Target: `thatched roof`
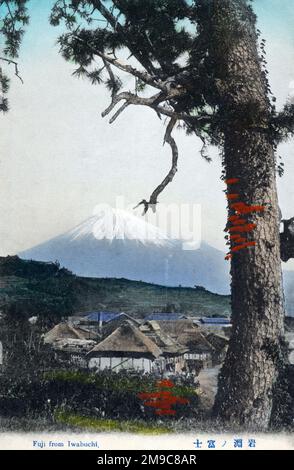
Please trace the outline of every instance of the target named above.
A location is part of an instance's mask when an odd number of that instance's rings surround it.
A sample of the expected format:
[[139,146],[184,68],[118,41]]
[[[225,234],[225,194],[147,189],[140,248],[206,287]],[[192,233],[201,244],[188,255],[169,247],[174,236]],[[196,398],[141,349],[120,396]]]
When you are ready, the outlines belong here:
[[192,352],[199,353],[212,352],[216,349],[208,340],[204,332],[190,320],[178,320],[174,321],[168,321],[146,322],[140,327],[141,331],[147,334],[147,332],[150,328],[150,327],[154,328],[154,331],[160,331],[164,335],[168,336],[178,344]]
[[96,338],[96,334],[87,330],[77,327],[71,326],[69,323],[63,322],[56,325],[48,332],[44,336],[44,342],[48,344],[54,343],[56,341],[62,339],[71,339],[88,340]]
[[140,330],[160,347],[165,355],[179,355],[183,354],[188,351],[188,348],[180,344],[176,341],[170,336],[161,330],[158,322],[154,320],[146,322],[140,326]]
[[146,321],[170,321],[183,319],[187,318],[183,313],[171,312],[155,312],[151,314],[150,314],[146,317],[145,318]]
[[154,331],[160,331],[161,329],[158,321],[153,320],[149,320],[140,325],[140,331],[142,331],[145,335],[145,332]]
[[179,342],[189,348],[189,351],[195,353],[213,353],[216,349],[213,344],[210,343],[207,338],[205,334],[198,330],[194,331],[189,334],[183,335],[179,338]]
[[101,356],[120,356],[137,357],[156,358],[162,354],[162,350],[150,339],[146,336],[128,320],[127,320],[110,335],[92,349],[88,354],[90,357]]
[[157,322],[160,327],[161,331],[162,331],[167,334],[174,338],[178,338],[181,335],[188,332],[197,330],[199,327],[192,322],[194,321],[187,319],[183,319],[179,320],[158,320]]
[[207,340],[212,344],[215,349],[219,352],[223,351],[227,346],[229,341],[225,336],[213,333],[209,333],[205,335]]
[[119,327],[127,320],[131,322],[135,327],[139,327],[140,323],[139,321],[131,317],[127,314],[125,313],[121,313],[115,318],[111,320],[105,324],[102,331],[103,337],[107,337]]

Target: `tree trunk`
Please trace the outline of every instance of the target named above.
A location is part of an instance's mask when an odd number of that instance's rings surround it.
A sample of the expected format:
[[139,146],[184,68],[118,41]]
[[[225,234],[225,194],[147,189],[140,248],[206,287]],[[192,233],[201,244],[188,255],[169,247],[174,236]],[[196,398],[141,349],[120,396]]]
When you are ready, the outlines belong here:
[[[265,73],[258,55],[255,19],[251,9],[245,0],[202,0],[207,9],[210,39],[210,55],[213,59],[216,69],[215,80],[224,138],[224,163],[226,178],[239,178],[239,182],[228,187],[228,193],[239,193],[238,200],[248,205],[266,206],[264,212],[252,212],[245,215],[247,222],[256,224],[256,228],[245,235],[248,241],[255,241],[256,245],[233,253],[231,261],[231,283],[232,333],[226,358],[219,377],[219,384],[214,409],[217,416],[224,420],[233,422],[243,426],[264,429],[268,428],[272,408],[274,387],[278,377],[282,354],[281,345],[283,338],[284,306],[280,254],[279,225],[279,212],[276,185],[276,169],[274,147],[270,134],[270,124],[271,106],[268,96],[268,86]],[[232,203],[228,209],[229,216],[233,214]]]

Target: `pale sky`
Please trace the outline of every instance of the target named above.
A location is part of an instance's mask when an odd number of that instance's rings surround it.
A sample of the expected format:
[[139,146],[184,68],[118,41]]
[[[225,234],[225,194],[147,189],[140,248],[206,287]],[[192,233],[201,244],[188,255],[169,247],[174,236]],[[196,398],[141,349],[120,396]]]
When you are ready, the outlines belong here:
[[[152,111],[137,107],[129,108],[113,125],[109,125],[107,119],[101,119],[101,112],[109,103],[109,95],[103,86],[93,86],[86,81],[70,76],[74,68],[62,59],[55,44],[59,29],[51,27],[47,22],[51,0],[30,0],[31,23],[24,40],[19,61],[20,70],[24,81],[23,85],[13,75],[9,97],[11,110],[8,114],[0,116],[1,135],[0,144],[0,170],[2,177],[0,192],[0,255],[14,254],[70,229],[91,215],[97,204],[106,203],[114,205],[117,196],[125,197],[126,202],[134,205],[144,197],[148,197],[166,173],[170,164],[170,150],[162,146],[164,126]],[[195,139],[177,130],[175,134],[180,150],[179,170],[174,181],[160,198],[160,202],[167,204],[200,204],[202,209],[202,239],[220,249],[225,250],[223,231],[226,219],[225,201],[223,192],[224,186],[220,179],[221,167],[217,151],[212,148],[213,161],[210,165],[199,156],[200,143]],[[278,100],[278,107],[284,103],[289,92],[290,83],[294,81],[294,10],[293,0],[255,0],[255,9],[259,18],[259,27],[267,41],[266,48],[272,89]],[[294,216],[294,191],[293,186],[294,164],[294,141],[281,146],[279,153],[283,158],[285,166],[285,176],[278,181],[280,204],[284,218]],[[294,269],[294,261],[284,266]]]

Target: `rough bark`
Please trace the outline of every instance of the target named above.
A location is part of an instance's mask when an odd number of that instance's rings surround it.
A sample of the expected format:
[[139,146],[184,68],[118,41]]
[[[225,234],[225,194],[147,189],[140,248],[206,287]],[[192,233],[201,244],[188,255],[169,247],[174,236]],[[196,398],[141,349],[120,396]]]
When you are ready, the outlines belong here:
[[[211,54],[216,66],[216,78],[220,110],[223,116],[224,150],[224,164],[227,178],[239,178],[239,182],[233,186],[233,192],[239,194],[239,200],[249,205],[257,205],[266,206],[265,211],[248,214],[247,218],[248,222],[257,224],[255,230],[245,235],[249,241],[256,241],[256,246],[234,253],[231,262],[232,333],[227,355],[219,377],[219,385],[214,408],[215,413],[222,419],[228,420],[244,426],[265,429],[269,425],[273,401],[273,390],[278,377],[281,360],[281,344],[283,336],[284,306],[280,254],[279,225],[279,212],[276,185],[276,171],[274,150],[269,131],[270,105],[267,95],[267,84],[258,55],[254,19],[244,0],[212,0],[206,2],[210,9]],[[239,35],[233,41],[236,31]]]

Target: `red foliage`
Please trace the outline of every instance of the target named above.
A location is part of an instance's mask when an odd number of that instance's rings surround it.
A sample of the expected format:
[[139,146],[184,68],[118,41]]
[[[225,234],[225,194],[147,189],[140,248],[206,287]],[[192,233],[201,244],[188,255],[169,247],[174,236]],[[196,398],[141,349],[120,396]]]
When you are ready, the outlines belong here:
[[237,202],[232,204],[231,203],[231,208],[235,209],[238,215],[239,214],[246,214],[254,212],[262,212],[265,210],[265,206],[255,205],[250,206],[246,204],[243,202]]
[[238,245],[232,248],[231,251],[234,252],[240,251],[240,250],[251,246],[255,246],[256,244],[256,242],[254,241],[249,241],[251,242],[247,242],[240,245]]
[[240,233],[247,232],[251,232],[255,227],[256,229],[256,224],[252,223],[244,225],[243,225],[231,227],[227,230],[230,232],[242,232]]
[[226,195],[227,199],[230,200],[234,200],[239,198],[239,194],[231,193],[230,193]]
[[138,397],[144,401],[144,406],[155,408],[155,414],[160,415],[175,415],[176,411],[172,409],[172,405],[179,403],[180,404],[188,404],[189,400],[185,398],[174,396],[171,391],[167,390],[162,390],[162,388],[170,388],[174,387],[174,383],[169,380],[162,380],[157,382],[157,386],[160,390],[157,392],[142,392],[138,394]]
[[228,220],[229,221],[233,221],[239,219],[239,215],[233,215],[229,217]]
[[[231,202],[239,198],[239,194],[235,193],[228,193],[227,196],[230,206],[230,208],[234,210],[236,213],[228,217],[228,222],[231,222],[232,226],[224,230],[230,233],[230,242],[236,244],[236,245],[232,247],[230,252],[225,256],[225,260],[228,260],[232,258],[232,254],[246,248],[257,245],[255,241],[249,241],[241,235],[247,233],[251,232],[256,228],[256,224],[252,223],[247,223],[247,220],[245,218],[241,218],[240,216],[256,212],[264,212],[266,206],[258,205],[249,205],[241,201]],[[230,178],[224,181],[228,185],[234,184],[239,182],[239,178]],[[228,239],[228,235],[224,238]]]
[[242,225],[247,223],[246,219],[243,219],[239,218],[233,221],[232,222],[233,225]]
[[237,238],[233,241],[238,244],[243,243],[247,241],[246,238],[240,237],[238,238]]
[[239,182],[240,181],[239,178],[230,178],[226,180],[225,179],[225,183],[228,185],[235,184]]

